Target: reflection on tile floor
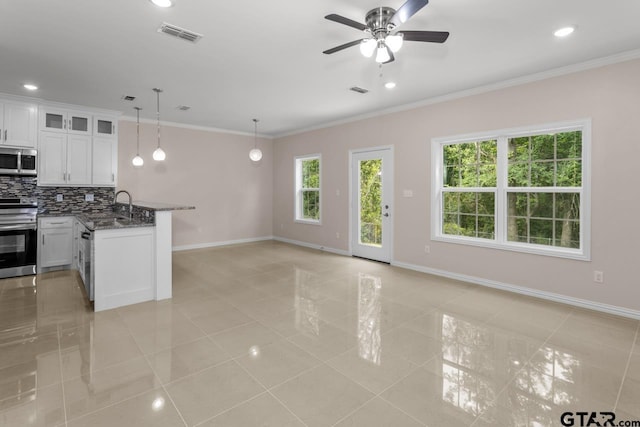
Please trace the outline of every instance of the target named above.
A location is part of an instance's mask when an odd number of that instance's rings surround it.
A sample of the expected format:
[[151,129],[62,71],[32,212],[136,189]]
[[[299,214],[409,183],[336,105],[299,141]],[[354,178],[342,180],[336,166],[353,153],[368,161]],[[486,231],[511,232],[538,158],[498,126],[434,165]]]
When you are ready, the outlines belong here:
[[260,243],[174,253],[174,299],[147,303],[94,314],[84,299],[76,272],[65,272],[0,280],[0,426],[196,426],[560,426],[560,415],[567,411],[614,411],[620,420],[640,420],[640,361],[639,322],[475,286],[366,261],[329,254],[276,242]]

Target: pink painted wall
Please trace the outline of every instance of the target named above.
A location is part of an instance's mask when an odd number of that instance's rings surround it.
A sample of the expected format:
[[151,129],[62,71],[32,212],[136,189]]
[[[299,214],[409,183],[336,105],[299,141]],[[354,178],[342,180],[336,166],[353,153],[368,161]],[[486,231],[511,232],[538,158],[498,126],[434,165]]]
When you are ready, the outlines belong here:
[[131,163],[136,151],[136,123],[121,119],[119,123],[118,176],[118,190],[127,189],[135,200],[163,202],[196,206],[195,210],[173,212],[173,246],[192,246],[263,237],[272,235],[272,145],[272,140],[258,139],[258,145],[263,151],[263,160],[257,163],[250,161],[248,154],[254,143],[254,136],[248,136],[162,125],[161,131],[161,143],[168,156],[164,163],[154,162],[151,155],[156,146],[156,129],[154,124],[141,124],[140,153],[146,162],[141,169],[134,168]]
[[[436,269],[636,310],[640,310],[640,229],[638,215],[640,204],[638,165],[640,157],[640,60],[626,62],[378,117],[280,138],[274,142],[273,169],[273,234],[279,237],[348,251],[349,211],[349,149],[393,145],[395,158],[394,261]],[[591,261],[580,261],[430,241],[430,142],[431,138],[583,118],[592,118],[592,224]],[[299,224],[294,222],[294,156],[322,153],[322,225]],[[604,271],[605,284],[593,283],[593,270]],[[413,190],[413,198],[402,198],[403,189]],[[423,247],[430,244],[431,254],[426,254]]]

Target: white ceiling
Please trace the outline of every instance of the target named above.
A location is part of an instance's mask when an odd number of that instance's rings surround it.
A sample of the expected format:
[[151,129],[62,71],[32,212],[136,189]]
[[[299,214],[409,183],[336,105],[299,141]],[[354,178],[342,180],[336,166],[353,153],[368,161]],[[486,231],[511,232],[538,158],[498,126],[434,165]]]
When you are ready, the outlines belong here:
[[[452,93],[640,48],[640,0],[433,0],[400,28],[406,30],[445,30],[452,34],[444,45],[407,41],[393,63],[382,67],[383,77],[373,58],[363,58],[356,46],[329,56],[321,51],[363,37],[358,30],[323,19],[326,14],[336,13],[363,23],[366,11],[378,6],[400,7],[404,0],[399,0],[329,0],[176,0],[174,8],[160,9],[146,0],[0,0],[0,92],[122,111],[125,115],[134,116],[133,106],[142,106],[141,118],[155,119],[155,87],[161,88],[161,120],[243,132],[253,132],[252,118],[260,118],[259,133],[275,136]],[[155,31],[163,21],[203,34],[204,38],[194,45]],[[576,33],[565,39],[556,39],[552,31],[566,25],[577,25]],[[32,81],[41,88],[35,93],[26,93],[21,84]],[[354,85],[371,90],[364,96],[347,90]],[[386,90],[382,84],[389,79],[398,82],[394,90]],[[123,94],[138,97],[133,103],[122,100]],[[191,106],[187,113],[176,109],[177,105]]]

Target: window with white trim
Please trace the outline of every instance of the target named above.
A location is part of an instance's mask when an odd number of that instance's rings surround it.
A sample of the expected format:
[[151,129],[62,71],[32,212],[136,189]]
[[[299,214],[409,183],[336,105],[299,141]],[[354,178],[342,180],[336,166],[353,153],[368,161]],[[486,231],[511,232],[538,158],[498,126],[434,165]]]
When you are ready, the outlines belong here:
[[296,187],[295,220],[301,222],[320,223],[320,217],[321,209],[320,200],[321,195],[320,186],[320,166],[321,160],[320,155],[310,155],[312,156],[296,157],[295,161]]
[[432,144],[432,237],[444,241],[580,259],[589,259],[590,204],[589,185],[590,120],[506,130],[459,137],[433,139]]

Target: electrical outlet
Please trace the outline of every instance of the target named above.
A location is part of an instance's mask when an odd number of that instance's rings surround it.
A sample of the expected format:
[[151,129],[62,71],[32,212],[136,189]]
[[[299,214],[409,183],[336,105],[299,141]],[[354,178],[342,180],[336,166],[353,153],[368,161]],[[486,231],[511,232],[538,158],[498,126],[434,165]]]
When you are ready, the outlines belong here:
[[57,194],[56,197],[56,201],[59,202],[63,201],[63,195],[61,194]]
[[336,232],[336,239],[339,239],[340,237],[340,233],[338,232]]
[[336,189],[336,196],[340,196],[340,190],[338,189]]
[[599,283],[604,283],[604,273],[601,271],[594,270],[593,274],[593,278],[594,282]]
[[94,200],[94,194],[85,194],[85,201],[89,202],[93,202]]
[[430,254],[430,247],[429,245],[425,245],[424,251],[426,252],[424,253]]
[[283,230],[284,228],[284,224],[281,223],[280,225],[280,229]]

